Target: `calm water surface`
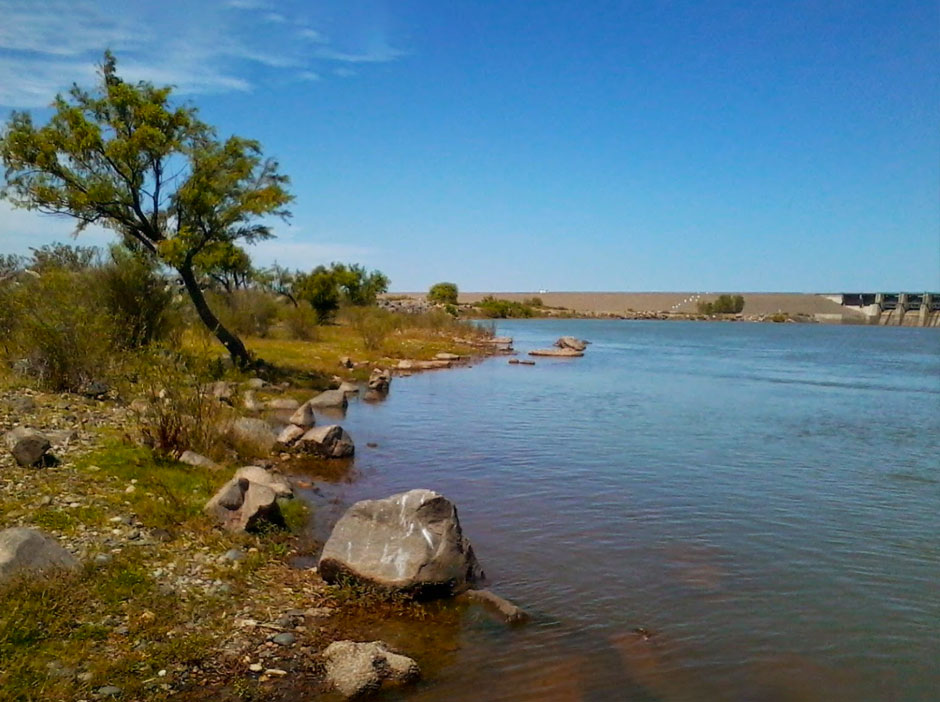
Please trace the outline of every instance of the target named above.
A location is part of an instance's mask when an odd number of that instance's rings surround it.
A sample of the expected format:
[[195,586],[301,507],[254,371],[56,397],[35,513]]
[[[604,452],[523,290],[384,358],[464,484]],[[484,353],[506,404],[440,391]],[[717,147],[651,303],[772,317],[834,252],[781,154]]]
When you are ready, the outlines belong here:
[[356,481],[339,489],[344,504],[418,487],[433,488],[452,499],[494,588],[535,615],[528,627],[507,630],[482,613],[470,612],[434,664],[431,682],[402,696],[408,700],[597,700],[926,700],[940,697],[940,337],[936,330],[787,325],[535,320],[501,324],[497,333],[513,336],[520,351],[546,346],[563,333],[593,341],[584,359],[539,359],[536,367],[512,366],[500,357],[469,368],[395,379],[388,400],[376,406],[354,401],[344,422],[359,446]]

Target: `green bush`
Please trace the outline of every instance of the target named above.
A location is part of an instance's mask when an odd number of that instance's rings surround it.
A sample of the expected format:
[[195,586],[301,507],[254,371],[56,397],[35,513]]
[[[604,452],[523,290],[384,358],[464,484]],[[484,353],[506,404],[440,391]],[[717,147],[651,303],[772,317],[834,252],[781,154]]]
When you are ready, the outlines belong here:
[[369,350],[378,350],[382,348],[387,337],[398,328],[400,321],[398,316],[387,311],[376,308],[350,308],[347,312],[353,326],[361,336],[365,348]]
[[534,307],[545,307],[542,298],[538,297],[532,297],[524,299],[522,304],[527,306]]
[[50,266],[42,275],[25,275],[17,282],[4,288],[3,313],[0,318],[4,334],[2,349],[6,361],[37,381],[40,386],[53,391],[79,391],[93,381],[105,379],[114,363],[114,323],[103,302],[100,287],[96,285],[93,271],[76,272]]
[[289,338],[298,340],[311,341],[318,341],[317,317],[314,311],[309,305],[301,304],[296,306],[290,305],[284,307],[281,313],[285,330]]
[[745,303],[743,296],[739,295],[734,296],[723,294],[713,301],[700,301],[697,305],[698,312],[702,314],[736,314],[743,311]]
[[278,317],[279,307],[278,303],[270,294],[258,289],[239,289],[228,293],[212,292],[207,294],[211,307],[216,310],[223,324],[238,335],[245,336],[267,337]]
[[122,247],[114,246],[110,252],[110,260],[97,271],[97,277],[100,282],[103,304],[114,322],[116,342],[122,347],[131,349],[143,347],[153,342],[167,340],[175,333],[182,332],[180,316],[174,306],[174,292],[170,281],[159,273],[153,261],[143,255],[133,253]]
[[441,282],[432,286],[429,291],[427,297],[428,302],[435,303],[456,305],[458,301],[458,288],[456,284],[447,282]]
[[534,310],[529,306],[525,304],[513,301],[502,299],[497,299],[491,296],[486,296],[476,304],[484,316],[491,318],[529,318],[535,315]]

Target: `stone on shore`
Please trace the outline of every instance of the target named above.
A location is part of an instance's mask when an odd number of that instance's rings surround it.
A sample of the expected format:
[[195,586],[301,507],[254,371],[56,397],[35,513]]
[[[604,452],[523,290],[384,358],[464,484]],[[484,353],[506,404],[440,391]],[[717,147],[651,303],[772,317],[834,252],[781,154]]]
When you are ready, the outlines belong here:
[[584,352],[568,348],[557,348],[555,349],[537,349],[529,352],[529,356],[560,357],[580,357],[584,356]]
[[307,431],[295,442],[298,448],[311,454],[325,458],[344,458],[353,456],[355,449],[353,441],[347,432],[340,425],[327,425],[320,427],[315,427]]
[[371,373],[368,382],[368,389],[380,392],[388,392],[391,381],[391,374],[388,370],[380,368],[374,368]]
[[344,381],[339,386],[338,390],[346,394],[359,394],[359,386],[355,384],[350,382]]
[[563,336],[556,341],[554,345],[559,348],[564,349],[570,349],[581,352],[585,351],[587,347],[587,342],[571,336]]
[[282,525],[283,519],[278,505],[276,492],[267,485],[254,482],[244,477],[235,477],[223,486],[206,504],[205,511],[217,519],[223,528],[234,532],[253,531],[266,523]]
[[289,419],[290,424],[300,427],[308,428],[315,425],[315,416],[312,407],[308,401],[302,405],[293,413]]
[[304,435],[308,429],[294,424],[289,424],[283,429],[277,437],[277,443],[283,447],[288,448]]
[[344,410],[348,407],[348,402],[345,392],[338,390],[328,390],[322,392],[318,395],[308,401],[307,404],[314,408],[340,408]]
[[231,383],[224,381],[217,381],[210,386],[210,391],[213,397],[218,400],[225,403],[230,404],[232,400],[234,391]]
[[243,400],[243,405],[244,409],[254,412],[262,410],[264,406],[256,399],[253,391],[249,390],[244,393]]
[[459,361],[463,358],[460,355],[446,352],[436,353],[434,360],[453,361]]
[[212,470],[219,470],[223,467],[207,457],[190,450],[186,450],[178,458],[179,462],[196,467],[200,467]]
[[281,410],[290,411],[297,410],[301,405],[295,398],[283,397],[281,398],[276,398],[269,400],[265,403],[265,408],[272,410]]
[[268,422],[259,418],[240,417],[231,424],[228,432],[231,439],[238,443],[247,445],[253,449],[263,454],[270,453],[276,444],[277,436]]
[[413,659],[390,651],[385,643],[380,641],[366,642],[346,641],[332,642],[322,653],[326,682],[344,697],[352,698],[380,690],[386,684],[398,684],[410,682],[420,677],[420,669]]
[[394,495],[384,499],[361,501],[350,507],[336,525],[323,550],[319,563],[319,572],[326,582],[334,582],[344,575],[388,589],[423,597],[444,596],[458,593],[483,580],[484,576],[469,540],[464,537],[454,504],[436,492],[420,489]]
[[48,453],[51,448],[51,443],[48,437],[36,430],[25,427],[18,427],[4,434],[4,442],[16,461],[18,465],[26,467],[43,465],[54,462],[54,458]]
[[243,478],[247,479],[253,483],[266,486],[273,490],[277,497],[289,498],[293,497],[293,491],[289,482],[284,476],[276,471],[270,471],[258,466],[245,466],[238,469],[235,474],[234,479],[239,479]]
[[0,531],[0,583],[25,573],[33,574],[54,569],[76,570],[79,566],[77,559],[53,538],[36,529],[15,527]]

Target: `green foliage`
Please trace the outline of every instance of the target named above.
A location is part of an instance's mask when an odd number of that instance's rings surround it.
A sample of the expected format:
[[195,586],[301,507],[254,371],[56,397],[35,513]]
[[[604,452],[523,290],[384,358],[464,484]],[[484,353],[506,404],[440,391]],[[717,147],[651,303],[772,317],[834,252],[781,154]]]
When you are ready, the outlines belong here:
[[486,296],[476,304],[484,316],[491,318],[529,318],[534,316],[534,312],[531,307],[523,303],[501,299],[497,299],[491,296]]
[[25,276],[22,281],[6,287],[0,294],[3,311],[0,315],[3,338],[0,348],[6,362],[32,378],[42,387],[55,391],[79,391],[91,381],[105,379],[114,359],[112,353],[115,346],[114,326],[101,298],[100,290],[94,283],[94,272],[72,272],[60,269],[50,269],[38,277]]
[[224,324],[239,335],[267,337],[277,319],[280,307],[276,300],[260,289],[237,289],[230,293],[210,293],[206,296],[213,304]]
[[522,304],[527,306],[534,307],[544,307],[542,298],[535,296],[537,297],[533,297],[524,299]]
[[95,247],[76,246],[57,242],[37,248],[31,248],[32,256],[28,263],[29,269],[39,273],[49,270],[63,270],[75,272],[83,271],[93,267],[99,256],[99,250]]
[[308,302],[315,312],[318,324],[327,324],[332,320],[340,305],[341,295],[337,281],[332,272],[323,266],[319,266],[308,274],[299,274],[294,287],[297,298]]
[[218,241],[207,244],[194,258],[193,262],[197,272],[207,276],[229,293],[247,287],[253,276],[254,272],[250,258],[244,250],[229,241]]
[[358,308],[350,310],[349,314],[352,324],[362,339],[364,347],[369,350],[378,350],[382,348],[386,339],[399,325],[399,319],[393,314],[387,311],[376,308]]
[[734,296],[723,294],[713,301],[700,301],[697,305],[698,312],[702,314],[736,314],[743,311],[745,303],[743,296],[739,295]]
[[457,305],[458,299],[458,288],[456,284],[447,282],[441,282],[433,285],[430,289],[427,296],[427,300],[432,303],[451,304]]
[[376,304],[378,295],[387,292],[390,281],[383,273],[377,270],[367,272],[365,268],[358,264],[344,264],[333,262],[330,269],[346,303],[357,306],[367,306]]
[[284,307],[281,313],[285,330],[289,338],[298,340],[313,341],[318,340],[317,317],[314,311],[308,305]]
[[0,158],[6,166],[6,183],[1,194],[18,207],[75,217],[79,230],[94,222],[113,229],[126,241],[179,270],[201,319],[241,365],[251,362],[242,343],[220,324],[207,304],[193,274],[194,258],[211,245],[270,238],[270,227],[257,221],[269,215],[287,217],[291,196],[286,189],[288,178],[279,173],[277,161],[263,158],[259,142],[235,136],[219,141],[212,128],[198,119],[195,108],[170,105],[171,87],[158,88],[147,82],[127,83],[117,75],[115,58],[108,51],[104,58],[98,85],[90,91],[74,85],[67,97],[57,96],[51,118],[44,126],[36,127],[29,112],[13,112],[0,141]]
[[254,277],[261,288],[279,296],[287,298],[295,308],[299,306],[295,288],[301,275],[299,272],[293,272],[275,263],[272,267],[255,272]]
[[154,342],[167,340],[176,332],[180,331],[180,319],[174,307],[174,294],[170,282],[157,269],[152,258],[137,252],[133,252],[122,246],[112,246],[110,250],[110,260],[99,269],[97,277],[100,282],[103,306],[112,319],[115,341],[119,346],[130,349],[140,348]]

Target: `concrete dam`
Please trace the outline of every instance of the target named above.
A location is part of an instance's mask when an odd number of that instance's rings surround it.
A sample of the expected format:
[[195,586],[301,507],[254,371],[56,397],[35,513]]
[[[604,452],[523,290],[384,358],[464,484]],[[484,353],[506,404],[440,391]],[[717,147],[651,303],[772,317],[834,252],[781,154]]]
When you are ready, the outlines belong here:
[[893,293],[880,292],[876,293],[844,293],[837,295],[826,295],[827,298],[842,305],[848,314],[843,316],[843,321],[889,326],[940,327],[940,293],[935,292],[915,293],[903,292]]

